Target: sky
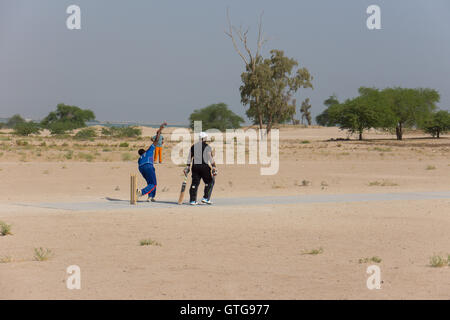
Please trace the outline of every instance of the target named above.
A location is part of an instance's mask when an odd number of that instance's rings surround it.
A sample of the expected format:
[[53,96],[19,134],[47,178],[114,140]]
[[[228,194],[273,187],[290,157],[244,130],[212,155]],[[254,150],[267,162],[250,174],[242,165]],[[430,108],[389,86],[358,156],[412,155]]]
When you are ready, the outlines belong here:
[[[263,31],[268,40],[263,49],[263,55],[268,57],[271,49],[283,50],[287,56],[295,59],[313,75],[314,89],[300,89],[296,96],[298,103],[310,97],[313,118],[325,109],[323,101],[334,93],[342,100],[356,96],[359,86],[384,88],[391,86],[435,88],[441,95],[440,108],[450,110],[450,1],[446,0],[278,0],[132,0],[0,0],[0,118],[18,113],[27,118],[42,119],[60,103],[92,109],[100,121],[136,121],[144,123],[158,123],[165,120],[171,124],[186,124],[192,111],[214,103],[225,102],[235,112],[245,118],[246,107],[240,103],[240,75],[244,70],[244,64],[233,48],[231,41],[224,32],[227,27],[226,11],[229,7],[232,23],[249,28],[250,46],[255,49],[258,18],[263,11]],[[66,27],[67,7],[74,4],[81,8],[81,30],[70,30]],[[381,30],[369,30],[366,25],[368,5],[377,4],[381,10]]]

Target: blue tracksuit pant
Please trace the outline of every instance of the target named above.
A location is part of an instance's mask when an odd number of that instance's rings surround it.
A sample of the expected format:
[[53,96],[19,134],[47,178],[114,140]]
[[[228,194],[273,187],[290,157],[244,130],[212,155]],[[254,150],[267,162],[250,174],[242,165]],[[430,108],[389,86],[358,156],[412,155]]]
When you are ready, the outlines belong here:
[[155,169],[153,165],[149,163],[139,167],[139,170],[146,181],[147,182],[147,186],[140,191],[142,191],[142,195],[147,195],[151,198],[155,197],[156,193],[157,180],[156,179]]

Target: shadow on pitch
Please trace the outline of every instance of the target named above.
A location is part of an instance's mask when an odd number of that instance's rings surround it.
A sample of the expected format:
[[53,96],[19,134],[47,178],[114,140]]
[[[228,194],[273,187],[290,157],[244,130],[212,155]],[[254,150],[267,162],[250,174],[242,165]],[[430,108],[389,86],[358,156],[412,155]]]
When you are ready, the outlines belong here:
[[[131,201],[129,200],[120,199],[107,197],[105,199],[109,201],[116,202],[124,202],[128,203]],[[158,200],[154,202],[157,203],[164,204],[177,205],[178,205],[178,203],[174,201],[160,201]],[[149,203],[148,201],[144,200],[137,200],[138,203]]]

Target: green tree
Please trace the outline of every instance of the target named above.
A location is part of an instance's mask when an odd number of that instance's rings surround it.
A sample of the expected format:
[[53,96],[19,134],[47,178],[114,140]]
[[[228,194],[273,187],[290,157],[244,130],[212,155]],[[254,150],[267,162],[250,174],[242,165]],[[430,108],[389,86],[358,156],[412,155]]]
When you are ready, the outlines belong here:
[[95,114],[90,110],[86,109],[82,109],[76,106],[65,105],[61,103],[57,105],[56,111],[51,111],[48,115],[41,123],[42,126],[50,130],[52,134],[59,134],[71,130],[84,127],[86,126],[86,122],[89,121],[95,120]]
[[360,97],[355,98],[347,100],[342,104],[338,106],[336,104],[330,111],[330,115],[339,126],[342,130],[347,130],[351,133],[358,133],[359,137],[359,141],[363,139],[363,131],[371,128],[377,125],[378,118],[376,111],[367,104],[363,102],[365,101]]
[[387,104],[392,112],[392,117],[388,119],[389,127],[395,128],[397,139],[402,141],[404,128],[414,126],[419,127],[423,126],[423,122],[430,117],[431,113],[436,109],[436,104],[440,99],[440,95],[436,90],[419,88],[420,89],[415,89],[395,87],[396,88],[388,88],[383,90],[382,93],[386,100]]
[[31,134],[38,134],[41,130],[39,124],[31,121],[29,122],[20,122],[15,125],[14,130],[14,134],[20,135],[23,136],[27,136]]
[[211,128],[217,129],[221,131],[225,131],[227,129],[234,129],[239,128],[244,121],[244,119],[232,112],[225,103],[219,103],[217,104],[213,104],[199,110],[195,110],[189,117],[190,122],[190,126],[193,130],[194,126],[194,121],[202,121],[202,126],[203,130],[213,129]]
[[325,126],[333,126],[337,124],[331,122],[330,119],[329,112],[329,108],[335,105],[339,105],[339,102],[337,98],[336,94],[334,94],[324,101],[324,105],[327,107],[322,113],[317,116],[316,117],[316,121],[318,125]]
[[26,122],[19,114],[15,114],[10,118],[6,124],[6,127],[11,129],[15,128],[16,125],[20,123],[24,123]]
[[363,140],[363,131],[372,128],[381,128],[389,125],[393,116],[391,111],[386,105],[385,97],[382,94],[378,89],[361,87],[359,90],[359,96],[355,98],[346,100],[343,104],[333,104],[327,109],[329,118],[328,123],[338,124],[341,129],[347,130],[351,133],[357,133],[359,136],[359,140]]
[[440,135],[450,131],[450,115],[449,111],[440,110],[434,113],[422,124],[422,129],[427,133],[431,134],[433,137],[440,138]]
[[302,123],[303,125],[303,121],[305,118],[309,126],[310,125],[311,125],[312,120],[310,111],[309,111],[311,107],[310,100],[311,99],[307,98],[303,101],[300,108]]
[[291,119],[295,111],[295,105],[291,103],[292,96],[301,88],[312,88],[312,77],[306,68],[298,68],[298,62],[285,56],[283,51],[277,50],[271,50],[271,58],[258,60],[254,70],[248,70],[241,75],[243,84],[240,88],[242,104],[249,106],[246,113],[251,120],[260,124],[261,130],[264,122],[269,133],[274,123],[282,123]]

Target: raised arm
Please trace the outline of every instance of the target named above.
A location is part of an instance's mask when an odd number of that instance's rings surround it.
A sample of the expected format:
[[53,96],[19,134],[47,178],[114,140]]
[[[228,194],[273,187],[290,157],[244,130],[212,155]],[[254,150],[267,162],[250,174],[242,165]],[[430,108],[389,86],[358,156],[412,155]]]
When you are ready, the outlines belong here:
[[155,145],[156,147],[157,142],[158,144],[159,138],[163,129],[167,124],[165,121],[164,124],[163,122],[158,130],[157,129],[155,140],[154,138],[153,145]]

